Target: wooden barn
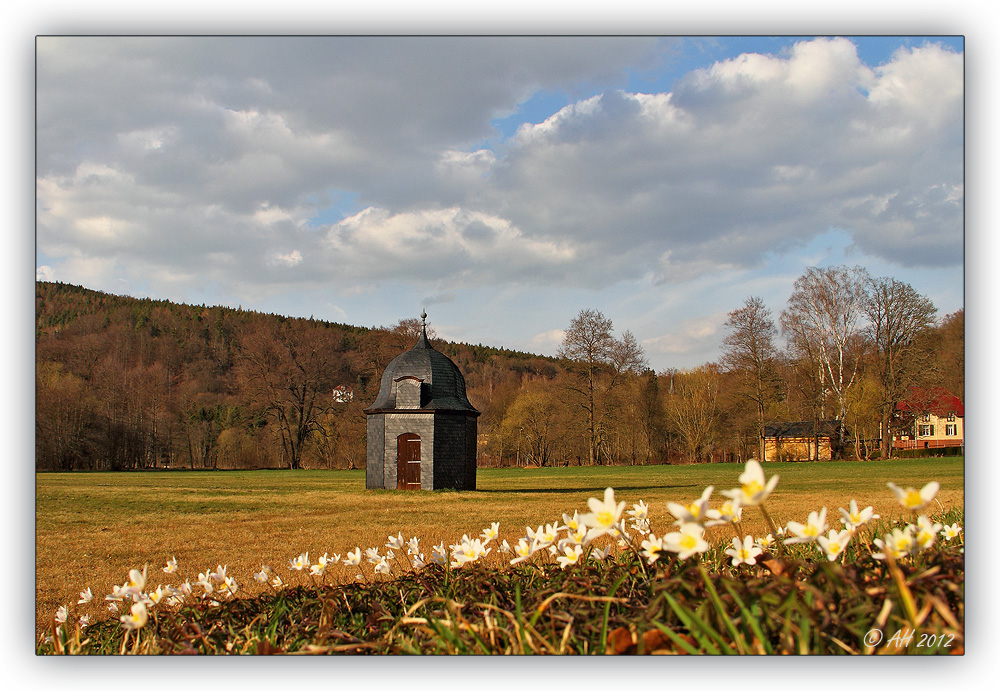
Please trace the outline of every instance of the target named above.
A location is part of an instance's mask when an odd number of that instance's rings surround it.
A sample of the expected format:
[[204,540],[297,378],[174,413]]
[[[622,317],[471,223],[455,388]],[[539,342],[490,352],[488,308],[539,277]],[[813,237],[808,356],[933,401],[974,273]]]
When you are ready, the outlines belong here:
[[431,346],[426,335],[426,313],[424,313],[421,333],[414,347],[393,359],[383,373],[377,398],[365,411],[367,423],[366,489],[441,489],[472,490],[476,488],[477,419],[480,414],[467,399],[464,377],[454,362]]
[[784,422],[765,425],[765,461],[802,461],[831,460],[840,454],[840,420],[818,420],[814,421]]

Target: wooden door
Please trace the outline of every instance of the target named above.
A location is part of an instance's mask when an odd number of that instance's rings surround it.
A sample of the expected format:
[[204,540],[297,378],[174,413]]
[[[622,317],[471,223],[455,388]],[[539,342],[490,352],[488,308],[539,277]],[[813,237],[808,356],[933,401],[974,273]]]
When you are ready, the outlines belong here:
[[420,461],[420,437],[413,433],[405,433],[397,437],[397,489],[420,490],[420,472],[421,468]]

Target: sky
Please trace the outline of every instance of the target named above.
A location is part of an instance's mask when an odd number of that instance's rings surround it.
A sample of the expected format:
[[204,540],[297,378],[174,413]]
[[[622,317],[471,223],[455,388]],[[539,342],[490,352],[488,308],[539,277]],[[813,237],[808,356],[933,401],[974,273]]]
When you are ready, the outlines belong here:
[[42,35],[36,41],[36,277],[118,294],[236,307],[366,326],[390,325],[425,311],[440,338],[555,355],[568,324],[583,309],[596,309],[641,342],[651,367],[687,369],[719,359],[728,313],[758,295],[777,317],[808,266],[862,265],[873,275],[898,278],[933,300],[941,317],[964,307],[964,39],[960,36],[580,36],[75,37]]

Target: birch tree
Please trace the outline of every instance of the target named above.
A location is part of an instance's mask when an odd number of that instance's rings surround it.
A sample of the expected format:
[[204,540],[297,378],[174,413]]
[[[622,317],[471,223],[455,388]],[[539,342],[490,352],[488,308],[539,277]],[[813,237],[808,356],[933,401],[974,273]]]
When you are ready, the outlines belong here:
[[[837,405],[836,419],[843,420],[847,407],[847,394],[857,377],[860,357],[857,351],[861,335],[859,320],[865,315],[866,289],[869,278],[864,268],[858,266],[851,268],[841,266],[823,269],[811,267],[796,282],[786,310],[781,315],[782,332],[789,334],[791,347],[806,351],[815,358],[821,383],[834,397]],[[844,432],[841,426],[841,443]]]

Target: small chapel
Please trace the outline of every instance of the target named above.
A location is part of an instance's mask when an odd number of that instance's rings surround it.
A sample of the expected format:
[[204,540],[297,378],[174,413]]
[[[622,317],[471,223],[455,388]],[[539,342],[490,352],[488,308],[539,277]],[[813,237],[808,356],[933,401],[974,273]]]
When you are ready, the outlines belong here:
[[477,419],[481,413],[468,401],[464,376],[453,361],[432,347],[426,335],[426,312],[422,312],[421,332],[414,346],[391,361],[382,375],[376,400],[364,411],[367,417],[366,489],[430,490],[437,489],[472,490],[476,489]]

